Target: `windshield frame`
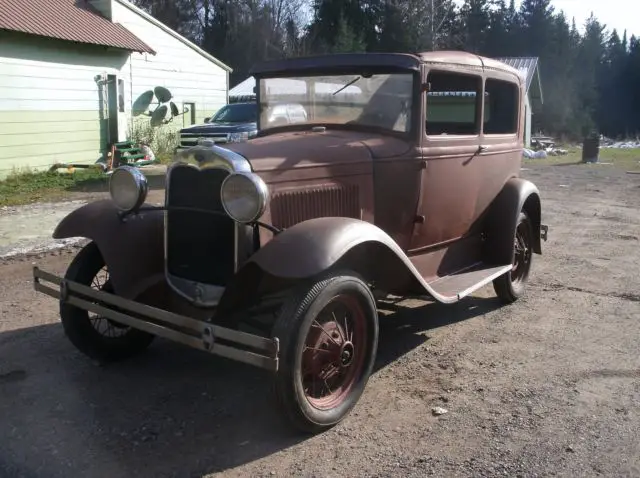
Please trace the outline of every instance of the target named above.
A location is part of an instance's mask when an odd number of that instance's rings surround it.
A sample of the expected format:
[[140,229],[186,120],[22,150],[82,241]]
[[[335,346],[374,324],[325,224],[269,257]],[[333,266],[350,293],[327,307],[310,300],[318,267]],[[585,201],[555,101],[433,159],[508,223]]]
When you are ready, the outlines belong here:
[[[242,102],[240,103],[230,103],[226,104],[215,113],[210,119],[208,123],[210,124],[221,121],[217,119],[217,116],[226,110],[236,107],[253,106],[258,115],[258,105],[251,102]],[[230,124],[239,124],[256,123],[258,118],[254,118],[248,121],[232,122],[227,122]]]
[[[378,67],[354,67],[326,68],[311,71],[293,68],[289,70],[271,73],[255,73],[256,87],[256,101],[258,109],[258,136],[265,136],[284,131],[301,131],[308,130],[314,127],[323,126],[329,129],[338,129],[350,131],[366,132],[398,137],[405,139],[419,139],[421,121],[420,116],[422,111],[420,102],[422,83],[421,71],[411,68],[403,68],[388,66]],[[321,121],[311,121],[263,128],[262,122],[263,110],[266,105],[262,102],[263,96],[264,80],[280,78],[298,79],[311,78],[322,76],[344,76],[346,83],[357,76],[364,77],[371,75],[389,75],[391,74],[405,74],[413,76],[410,113],[411,123],[408,131],[397,131],[372,125],[333,123]]]

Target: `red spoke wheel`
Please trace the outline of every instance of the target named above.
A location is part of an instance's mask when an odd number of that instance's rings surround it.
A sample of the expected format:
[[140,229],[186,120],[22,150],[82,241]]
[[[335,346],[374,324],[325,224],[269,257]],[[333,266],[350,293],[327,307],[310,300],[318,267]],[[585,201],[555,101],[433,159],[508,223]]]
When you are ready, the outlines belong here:
[[281,358],[275,386],[277,398],[285,413],[298,428],[306,432],[317,433],[333,426],[342,420],[356,404],[363,392],[374,364],[378,338],[378,319],[374,298],[368,286],[354,275],[337,274],[292,293],[282,309],[274,327],[273,335],[279,338],[281,345]]
[[[60,303],[60,314],[62,323],[66,336],[76,348],[89,357],[103,363],[116,361],[131,357],[146,349],[153,340],[154,336],[145,332],[129,327],[66,303]],[[65,275],[66,279],[106,292],[113,293],[113,289],[107,269],[100,251],[95,243],[89,242],[76,256],[69,266]]]
[[516,227],[513,246],[513,261],[512,268],[509,272],[493,281],[494,289],[500,300],[504,303],[510,303],[514,302],[522,295],[531,270],[533,255],[533,228],[530,220],[525,211],[520,213]]

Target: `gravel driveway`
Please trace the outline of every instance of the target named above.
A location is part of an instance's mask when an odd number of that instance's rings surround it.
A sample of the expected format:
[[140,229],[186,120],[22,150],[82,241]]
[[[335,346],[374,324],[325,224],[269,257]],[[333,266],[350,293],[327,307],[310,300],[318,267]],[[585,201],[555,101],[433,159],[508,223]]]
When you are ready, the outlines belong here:
[[[533,167],[523,173],[540,187],[543,197],[543,216],[551,231],[542,257],[536,256],[528,295],[512,306],[500,308],[490,286],[453,307],[408,300],[381,321],[381,338],[376,371],[359,405],[345,422],[319,437],[303,438],[291,431],[272,410],[267,373],[159,340],[141,358],[100,369],[75,351],[63,335],[54,300],[31,291],[29,261],[11,260],[0,268],[0,477],[143,477],[223,475],[228,476],[539,476],[640,476],[640,276],[640,178],[606,166]],[[72,255],[59,251],[38,261],[46,269],[62,273]],[[448,413],[435,417],[432,408],[443,407]]]
[[[37,203],[21,206],[11,207],[5,206],[0,208],[0,261],[19,255],[40,253],[58,249],[81,242],[76,238],[54,240],[51,236],[56,226],[66,215],[85,204],[90,200],[102,199],[110,196],[106,193],[100,194],[95,193],[87,195],[88,199],[83,199],[51,203]],[[154,190],[149,193],[147,202],[154,203],[162,202],[162,191]]]

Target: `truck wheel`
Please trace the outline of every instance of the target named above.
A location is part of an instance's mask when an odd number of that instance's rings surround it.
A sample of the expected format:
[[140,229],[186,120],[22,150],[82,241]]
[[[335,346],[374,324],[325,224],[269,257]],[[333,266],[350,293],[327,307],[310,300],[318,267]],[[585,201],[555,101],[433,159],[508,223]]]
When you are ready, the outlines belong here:
[[531,268],[533,256],[533,228],[530,220],[525,211],[520,213],[516,227],[516,231],[514,241],[514,260],[512,270],[493,281],[494,290],[501,301],[506,304],[515,302],[523,293]]
[[335,274],[292,293],[284,304],[273,328],[273,336],[279,338],[281,354],[275,385],[276,396],[284,413],[300,430],[310,433],[317,433],[333,426],[342,420],[356,404],[363,392],[374,365],[378,340],[378,316],[373,296],[367,284],[353,275]]
[[[153,340],[155,336],[94,314],[66,303],[60,303],[60,314],[63,328],[67,337],[76,348],[89,357],[103,363],[116,361],[128,358],[146,349]],[[79,252],[69,266],[65,275],[66,279],[97,289],[107,292],[113,292],[108,272],[101,254],[96,244],[92,241]]]

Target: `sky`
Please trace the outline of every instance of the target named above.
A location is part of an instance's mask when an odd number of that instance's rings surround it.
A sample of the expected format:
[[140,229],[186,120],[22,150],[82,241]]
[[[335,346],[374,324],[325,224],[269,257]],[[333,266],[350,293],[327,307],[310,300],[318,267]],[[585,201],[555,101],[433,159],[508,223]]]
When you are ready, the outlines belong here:
[[628,38],[633,34],[640,38],[640,1],[636,0],[551,0],[556,11],[563,10],[570,22],[572,17],[575,17],[576,23],[581,30],[584,23],[591,13],[602,23],[606,25],[607,30],[617,29],[621,37],[624,30],[626,29]]

